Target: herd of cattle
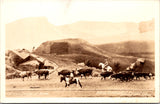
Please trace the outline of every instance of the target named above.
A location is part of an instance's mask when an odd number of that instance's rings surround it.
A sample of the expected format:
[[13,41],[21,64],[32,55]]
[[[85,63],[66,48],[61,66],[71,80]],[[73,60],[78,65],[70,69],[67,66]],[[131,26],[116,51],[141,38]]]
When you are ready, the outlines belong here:
[[[108,79],[124,81],[133,81],[134,79],[139,80],[142,78],[147,79],[152,79],[153,77],[153,80],[155,75],[154,73],[140,72],[126,71],[128,70],[124,71],[122,71],[115,73],[114,71],[112,72],[102,72],[97,75],[97,77],[101,76],[101,80],[108,78]],[[84,77],[86,78],[87,76],[95,77],[95,75],[93,76],[93,69],[89,69],[85,68],[87,69],[83,68],[85,69],[78,69],[70,71],[70,70],[65,69],[58,72],[58,76],[60,76],[60,82],[65,81],[65,87],[69,86],[70,84],[74,84],[74,83],[78,85],[79,84],[81,88],[82,86],[82,85],[78,77]],[[6,75],[6,79],[22,78],[24,82],[24,79],[25,77],[30,78],[32,78],[33,75],[37,75],[39,80],[41,76],[45,76],[44,77],[46,80],[49,75],[50,74],[51,74],[48,69],[38,69],[40,70],[36,70],[33,72],[29,71],[21,72],[23,71],[18,71],[14,73],[8,74]]]

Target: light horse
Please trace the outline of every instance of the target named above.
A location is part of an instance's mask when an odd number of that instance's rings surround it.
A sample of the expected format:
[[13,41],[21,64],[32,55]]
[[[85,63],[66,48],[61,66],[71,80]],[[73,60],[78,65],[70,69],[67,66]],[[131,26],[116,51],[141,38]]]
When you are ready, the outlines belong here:
[[82,86],[80,80],[78,78],[74,78],[74,75],[72,74],[69,75],[63,76],[60,77],[60,81],[61,83],[64,79],[65,83],[65,87],[71,86],[69,85],[71,84],[75,84],[73,83],[77,84],[77,87],[79,83],[79,85],[82,89]]
[[112,67],[108,66],[110,65],[106,65],[103,63],[99,63],[99,67],[100,65],[102,69],[102,72],[107,72],[105,71],[112,72]]

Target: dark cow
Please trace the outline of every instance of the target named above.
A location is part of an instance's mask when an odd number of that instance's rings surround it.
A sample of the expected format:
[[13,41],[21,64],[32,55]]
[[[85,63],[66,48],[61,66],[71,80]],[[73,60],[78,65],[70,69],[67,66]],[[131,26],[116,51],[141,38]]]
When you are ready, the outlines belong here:
[[33,72],[37,74],[39,79],[40,79],[41,76],[45,76],[45,80],[47,77],[48,75],[49,77],[49,71],[45,69],[40,69],[42,70],[35,70],[37,71]]
[[121,72],[111,75],[111,78],[120,79],[120,81],[130,81],[134,79],[134,73],[132,72],[124,71],[126,72]]
[[122,76],[121,81],[130,81],[134,79],[134,73],[132,72],[125,72],[127,73],[123,73],[123,78]]
[[70,71],[66,69],[63,69],[65,70],[60,70],[62,71],[58,72],[58,75],[64,75],[62,76],[70,75],[71,71]]
[[151,77],[155,76],[154,75],[154,73],[141,72],[135,72],[134,75],[136,77],[136,81],[138,78],[140,81],[141,76],[142,77],[146,79],[147,79],[148,76],[151,80]]
[[142,78],[143,76],[146,80],[148,76],[151,80],[152,74],[153,73],[149,73],[145,72],[143,73],[142,74]]
[[112,73],[111,78],[115,78],[117,80],[118,79],[122,80],[123,74],[121,73],[115,73],[117,74],[113,74]]
[[105,81],[105,78],[110,76],[114,73],[112,72],[102,72],[100,75],[102,76],[101,80],[104,78]]
[[139,81],[141,77],[143,77],[142,73],[139,72],[135,72],[134,75],[137,81],[139,78]]
[[87,74],[89,77],[89,75],[92,76],[93,69],[81,69],[77,70],[76,68],[76,73],[74,74],[79,75],[81,75],[81,79],[84,74],[85,79]]
[[64,76],[61,76],[60,78],[60,82],[65,81],[65,87],[70,86],[72,84],[78,84],[76,85],[80,84],[79,85],[82,89],[82,86],[80,80],[77,78],[72,78],[68,75]]

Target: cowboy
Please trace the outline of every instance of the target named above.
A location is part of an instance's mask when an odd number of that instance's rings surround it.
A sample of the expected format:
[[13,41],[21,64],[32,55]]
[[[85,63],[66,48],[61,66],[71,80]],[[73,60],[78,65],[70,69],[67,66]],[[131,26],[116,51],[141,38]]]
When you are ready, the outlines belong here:
[[105,64],[104,62],[105,66],[108,66],[108,61],[109,60],[105,59]]
[[71,81],[72,79],[73,81],[74,76],[73,72],[74,72],[73,70],[70,74]]

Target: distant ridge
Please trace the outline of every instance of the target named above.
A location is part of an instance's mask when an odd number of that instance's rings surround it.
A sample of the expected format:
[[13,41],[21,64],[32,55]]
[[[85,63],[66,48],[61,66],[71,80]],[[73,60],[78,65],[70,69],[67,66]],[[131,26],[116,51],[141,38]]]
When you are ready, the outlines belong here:
[[[8,24],[6,24],[6,48],[10,49],[11,48],[31,48],[36,45],[37,47],[41,43],[48,40],[57,40],[67,38],[80,38],[94,44],[101,44],[117,42],[121,41],[140,40],[154,40],[154,20],[150,21],[145,21],[140,24],[139,23],[129,22],[122,22],[118,23],[93,21],[81,21],[70,24],[60,26],[56,26],[50,23],[46,17],[29,17],[31,18],[26,18],[15,21]],[[139,29],[141,29],[142,33]]]

